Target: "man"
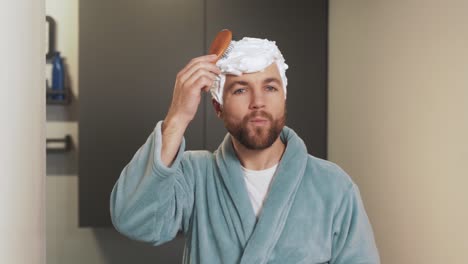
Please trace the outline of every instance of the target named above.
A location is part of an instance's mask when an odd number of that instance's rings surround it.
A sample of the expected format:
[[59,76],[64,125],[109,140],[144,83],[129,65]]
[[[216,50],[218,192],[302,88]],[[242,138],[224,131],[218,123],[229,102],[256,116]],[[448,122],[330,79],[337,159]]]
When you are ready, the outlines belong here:
[[[147,141],[137,152],[129,164],[123,170],[111,194],[111,217],[117,230],[133,239],[149,242],[156,245],[172,240],[181,229],[186,236],[184,263],[347,263],[380,263],[372,231],[357,188],[348,175],[335,164],[309,155],[303,142],[293,130],[285,126],[286,112],[286,64],[274,42],[260,39],[245,38],[237,42],[232,42],[233,48],[226,58],[214,63],[216,56],[210,55],[195,58],[177,74],[171,106],[165,119],[159,122]],[[213,153],[206,151],[185,151],[184,131],[194,117],[201,99],[201,92],[211,90],[213,105],[218,116],[224,123],[228,133],[218,149]]]

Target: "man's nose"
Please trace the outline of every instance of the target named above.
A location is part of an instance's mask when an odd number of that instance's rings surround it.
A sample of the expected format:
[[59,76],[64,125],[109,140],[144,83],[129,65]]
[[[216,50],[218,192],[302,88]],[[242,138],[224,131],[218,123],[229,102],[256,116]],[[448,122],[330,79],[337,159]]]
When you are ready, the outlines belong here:
[[261,93],[260,89],[254,89],[254,90],[252,93],[250,107],[252,109],[259,109],[265,107],[264,95]]

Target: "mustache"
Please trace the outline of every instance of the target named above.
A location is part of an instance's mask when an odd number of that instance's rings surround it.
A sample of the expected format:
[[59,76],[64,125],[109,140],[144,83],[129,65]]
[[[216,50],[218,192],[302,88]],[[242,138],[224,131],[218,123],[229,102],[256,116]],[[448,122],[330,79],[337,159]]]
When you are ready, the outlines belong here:
[[268,121],[273,121],[273,116],[270,114],[266,112],[261,110],[262,111],[255,111],[251,113],[244,117],[244,122],[249,122],[247,121],[253,118],[256,118],[260,117],[270,120]]

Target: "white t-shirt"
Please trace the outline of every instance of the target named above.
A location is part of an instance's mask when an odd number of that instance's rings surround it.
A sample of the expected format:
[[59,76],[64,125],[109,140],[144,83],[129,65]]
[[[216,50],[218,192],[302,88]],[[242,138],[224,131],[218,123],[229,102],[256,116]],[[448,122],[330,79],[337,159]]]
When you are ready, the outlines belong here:
[[256,216],[258,217],[259,213],[260,212],[269,189],[269,187],[275,173],[278,163],[272,167],[264,170],[253,170],[247,169],[241,166],[243,172],[248,194],[250,199]]

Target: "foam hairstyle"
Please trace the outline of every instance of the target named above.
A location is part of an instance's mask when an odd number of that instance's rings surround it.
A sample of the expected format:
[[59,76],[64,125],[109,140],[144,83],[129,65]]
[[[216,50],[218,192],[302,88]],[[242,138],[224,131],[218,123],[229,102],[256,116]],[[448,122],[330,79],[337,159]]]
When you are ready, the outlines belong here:
[[210,89],[211,95],[219,104],[223,105],[223,97],[224,87],[226,79],[226,75],[230,74],[240,76],[244,73],[252,73],[262,71],[273,63],[276,63],[280,74],[283,86],[285,97],[286,99],[287,88],[286,90],[287,84],[286,71],[288,67],[283,56],[277,46],[275,41],[271,41],[264,39],[244,37],[243,39],[231,42],[232,48],[228,54],[223,58],[219,60],[216,64],[221,70],[221,74],[217,76],[217,78]]

